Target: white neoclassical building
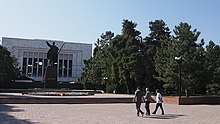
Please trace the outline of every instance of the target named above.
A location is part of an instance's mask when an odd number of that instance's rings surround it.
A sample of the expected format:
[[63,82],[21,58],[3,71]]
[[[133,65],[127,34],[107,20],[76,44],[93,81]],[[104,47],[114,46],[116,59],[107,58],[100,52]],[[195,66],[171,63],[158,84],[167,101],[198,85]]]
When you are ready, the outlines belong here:
[[49,64],[49,62],[47,58],[47,52],[49,48],[45,42],[49,42],[51,45],[54,41],[56,43],[55,44],[60,50],[58,57],[58,71],[57,77],[58,75],[58,81],[63,82],[68,82],[77,81],[81,74],[84,65],[83,60],[88,60],[92,55],[92,44],[78,43],[60,41],[52,40],[31,39],[11,38],[6,37],[2,37],[2,46],[6,47],[18,60],[20,69],[24,75],[25,75],[31,78],[36,81],[42,81],[47,67]]

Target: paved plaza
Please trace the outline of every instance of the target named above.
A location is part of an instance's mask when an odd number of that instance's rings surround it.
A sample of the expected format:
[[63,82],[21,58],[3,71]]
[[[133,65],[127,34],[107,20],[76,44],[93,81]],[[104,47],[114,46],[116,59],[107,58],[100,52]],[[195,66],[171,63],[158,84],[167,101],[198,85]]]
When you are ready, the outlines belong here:
[[[0,123],[3,124],[220,124],[220,105],[184,105],[164,104],[165,115],[160,115],[160,108],[155,116],[153,115],[141,117],[137,117],[136,114],[135,105],[132,103],[125,103],[127,104],[121,103],[123,104],[0,104]],[[155,106],[155,103],[151,103],[151,110],[153,110]],[[142,110],[144,110],[144,106],[142,104]]]

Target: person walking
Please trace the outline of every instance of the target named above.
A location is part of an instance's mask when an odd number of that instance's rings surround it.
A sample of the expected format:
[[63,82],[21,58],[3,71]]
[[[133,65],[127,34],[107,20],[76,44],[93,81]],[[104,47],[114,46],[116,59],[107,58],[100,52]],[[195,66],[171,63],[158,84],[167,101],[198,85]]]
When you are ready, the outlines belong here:
[[141,103],[144,102],[144,94],[141,90],[140,87],[137,87],[137,90],[135,91],[135,95],[133,99],[133,100],[136,104],[137,114],[138,117],[140,112],[141,113],[143,118],[144,113],[141,109]]
[[146,88],[145,101],[145,103],[146,115],[150,115],[150,108],[151,98],[152,100],[151,95],[151,91],[150,93],[149,88]]
[[158,108],[159,106],[162,112],[162,115],[164,115],[164,110],[162,104],[163,103],[162,96],[159,90],[157,88],[156,90],[156,94],[157,92],[156,99],[156,107],[152,114],[156,114]]

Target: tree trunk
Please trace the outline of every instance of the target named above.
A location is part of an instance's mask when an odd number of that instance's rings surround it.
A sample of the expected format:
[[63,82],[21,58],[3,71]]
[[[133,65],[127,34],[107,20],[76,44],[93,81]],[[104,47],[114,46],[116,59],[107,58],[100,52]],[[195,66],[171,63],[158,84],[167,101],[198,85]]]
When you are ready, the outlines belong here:
[[131,93],[129,83],[130,82],[126,81],[126,85],[127,93],[130,94]]
[[189,97],[188,89],[186,87],[185,90],[186,97]]

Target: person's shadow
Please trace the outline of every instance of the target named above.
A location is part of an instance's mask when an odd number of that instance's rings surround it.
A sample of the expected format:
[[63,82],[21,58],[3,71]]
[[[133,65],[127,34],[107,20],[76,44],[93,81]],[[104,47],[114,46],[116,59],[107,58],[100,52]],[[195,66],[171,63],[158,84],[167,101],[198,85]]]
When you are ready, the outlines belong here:
[[26,119],[18,119],[11,115],[9,115],[9,112],[20,112],[24,111],[24,110],[16,108],[16,107],[3,104],[0,104],[0,123],[3,124],[36,124],[39,122],[31,122],[30,120]]
[[146,118],[162,119],[174,119],[182,116],[186,116],[185,115],[175,114],[166,114],[164,115],[149,115],[151,116],[147,115],[143,117]]

